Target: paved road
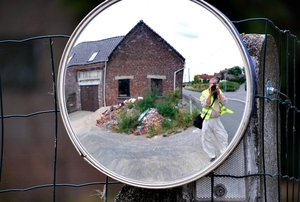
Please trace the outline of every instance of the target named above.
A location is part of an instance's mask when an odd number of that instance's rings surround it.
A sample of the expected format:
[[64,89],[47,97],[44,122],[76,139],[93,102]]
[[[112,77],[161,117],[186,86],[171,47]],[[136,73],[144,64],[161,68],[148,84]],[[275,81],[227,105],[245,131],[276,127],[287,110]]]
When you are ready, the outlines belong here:
[[158,136],[151,138],[147,138],[144,136],[139,136],[123,134],[111,133],[103,128],[95,126],[95,113],[83,111],[79,111],[70,114],[70,119],[72,127],[76,135],[75,139],[79,140],[78,144],[82,145],[81,151],[84,150],[88,152],[89,156],[98,162],[100,167],[115,175],[121,176],[141,183],[162,185],[166,183],[172,183],[178,180],[183,180],[195,175],[211,164],[209,158],[202,148],[201,143],[201,131],[193,127],[193,126],[182,132],[168,137]]
[[[101,115],[105,108],[102,108],[95,112],[79,111],[70,114],[70,121],[75,134],[73,138],[83,153],[87,153],[88,157],[96,161],[99,167],[112,175],[135,181],[142,184],[163,185],[188,179],[191,177],[196,176],[209,166],[212,166],[209,158],[202,148],[201,141],[201,131],[192,126],[186,130],[180,133],[172,135],[168,137],[156,136],[152,138],[147,138],[144,136],[140,136],[112,133],[108,132],[105,128],[96,127],[96,121]],[[226,96],[233,99],[242,99],[241,95],[227,93]]]

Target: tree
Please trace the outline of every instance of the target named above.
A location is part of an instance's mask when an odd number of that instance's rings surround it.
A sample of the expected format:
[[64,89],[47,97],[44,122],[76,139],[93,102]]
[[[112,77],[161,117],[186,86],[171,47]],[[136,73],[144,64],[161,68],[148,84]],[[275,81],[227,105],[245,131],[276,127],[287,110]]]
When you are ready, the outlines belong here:
[[232,75],[237,76],[241,74],[242,74],[242,70],[239,66],[235,66],[231,68],[230,67],[227,71],[227,74],[231,74]]
[[196,84],[200,82],[198,75],[195,75],[194,78],[194,84]]

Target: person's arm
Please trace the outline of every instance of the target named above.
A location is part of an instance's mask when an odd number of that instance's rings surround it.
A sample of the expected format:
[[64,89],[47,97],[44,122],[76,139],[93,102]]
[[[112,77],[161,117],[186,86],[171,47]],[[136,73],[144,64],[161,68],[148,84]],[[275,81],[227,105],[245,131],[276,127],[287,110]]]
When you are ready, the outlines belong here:
[[206,100],[206,105],[210,106],[211,102],[211,99],[213,99],[213,95],[211,94],[209,94]]
[[226,105],[228,101],[227,99],[222,92],[219,91],[218,95],[218,99],[219,101],[222,105]]

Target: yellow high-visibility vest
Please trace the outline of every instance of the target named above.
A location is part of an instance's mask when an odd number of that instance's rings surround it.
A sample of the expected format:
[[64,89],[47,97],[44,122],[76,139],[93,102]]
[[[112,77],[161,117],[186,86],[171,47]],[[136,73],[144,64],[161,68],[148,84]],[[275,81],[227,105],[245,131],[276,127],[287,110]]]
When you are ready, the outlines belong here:
[[[203,118],[207,112],[206,118],[205,116],[205,120],[208,120],[209,119],[213,109],[211,108],[214,107],[215,103],[213,103],[212,107],[206,108],[207,107],[202,107],[202,111],[201,116]],[[223,115],[224,113],[228,113],[232,114],[233,112],[233,111],[227,108],[220,103],[219,102],[220,111],[220,115]],[[203,99],[208,97],[209,95],[210,94],[208,89],[207,89],[203,91],[201,96],[200,97],[200,98],[201,103]],[[213,100],[212,98],[211,101],[210,105],[212,104]],[[221,93],[222,93],[221,89],[220,92]]]

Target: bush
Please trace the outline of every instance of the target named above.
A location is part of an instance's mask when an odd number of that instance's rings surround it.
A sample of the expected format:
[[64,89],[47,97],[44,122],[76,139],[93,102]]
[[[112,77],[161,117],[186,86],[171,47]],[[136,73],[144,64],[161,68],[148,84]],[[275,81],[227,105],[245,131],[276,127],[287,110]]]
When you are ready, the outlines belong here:
[[147,92],[144,94],[143,99],[139,100],[138,100],[136,108],[141,111],[142,112],[143,112],[150,108],[153,108],[158,97],[158,91],[152,90],[148,92]]
[[225,81],[227,82],[220,82],[219,85],[222,91],[231,92],[233,92],[237,90],[238,88],[239,90],[240,84],[235,82],[229,81]]
[[244,77],[238,78],[239,77],[229,79],[228,81],[235,82],[241,84],[245,82],[246,81],[245,76]]
[[178,114],[178,110],[171,101],[167,101],[167,100],[165,101],[161,100],[156,106],[158,113],[162,115],[163,116],[171,118],[173,120],[175,119],[177,114]]
[[161,123],[162,129],[165,131],[170,130],[173,126],[172,121],[169,119],[164,118]]
[[132,129],[137,128],[135,127],[139,125],[138,118],[139,118],[139,114],[138,112],[128,113],[125,111],[124,111],[120,113],[120,117],[119,120],[120,120],[117,125],[116,131],[119,133],[127,133],[131,132]]
[[184,128],[186,128],[192,125],[192,114],[191,114],[188,112],[181,112],[183,113],[179,113],[178,121],[178,125]]

